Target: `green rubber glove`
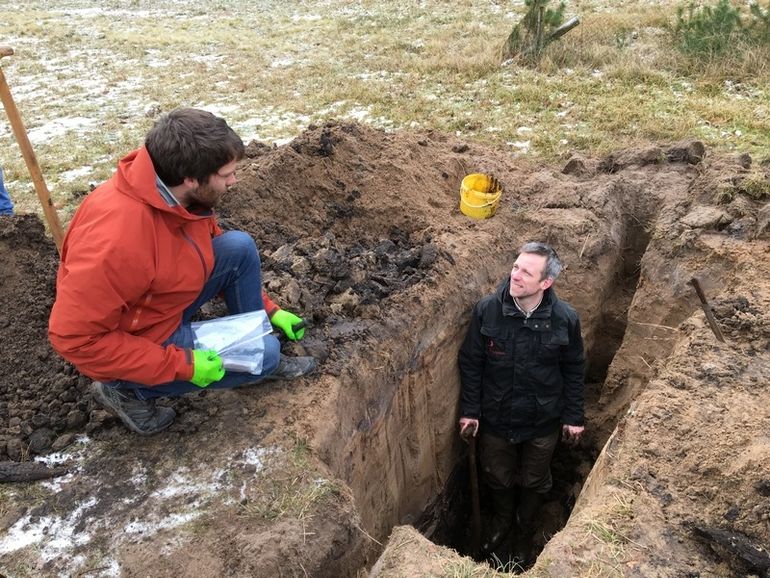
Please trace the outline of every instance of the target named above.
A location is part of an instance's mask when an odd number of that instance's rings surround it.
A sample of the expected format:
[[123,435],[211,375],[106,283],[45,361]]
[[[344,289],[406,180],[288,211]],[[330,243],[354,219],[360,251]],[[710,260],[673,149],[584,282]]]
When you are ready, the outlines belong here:
[[190,381],[195,385],[199,387],[204,388],[213,382],[219,381],[224,377],[225,373],[222,360],[215,350],[193,350],[193,360],[194,370],[193,375]]
[[305,331],[305,321],[296,315],[285,310],[279,309],[274,313],[270,319],[273,326],[281,329],[288,339],[292,341],[297,341],[303,338]]

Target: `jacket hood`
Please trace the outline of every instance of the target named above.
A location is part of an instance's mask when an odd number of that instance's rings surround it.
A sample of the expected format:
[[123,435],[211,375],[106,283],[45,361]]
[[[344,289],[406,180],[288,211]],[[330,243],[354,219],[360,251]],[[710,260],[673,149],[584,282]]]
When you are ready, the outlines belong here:
[[179,219],[180,225],[185,222],[194,221],[210,217],[212,213],[198,215],[191,213],[181,205],[168,202],[161,194],[158,188],[156,180],[157,176],[151,159],[147,149],[143,146],[127,155],[119,161],[117,172],[113,178],[117,190],[121,193]]

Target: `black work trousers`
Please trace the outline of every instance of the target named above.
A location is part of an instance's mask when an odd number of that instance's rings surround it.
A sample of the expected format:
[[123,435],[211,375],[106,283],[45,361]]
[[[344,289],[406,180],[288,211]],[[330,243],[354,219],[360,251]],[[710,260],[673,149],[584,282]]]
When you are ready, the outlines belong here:
[[504,490],[519,486],[541,494],[547,493],[552,487],[550,464],[559,436],[559,432],[518,443],[512,443],[506,439],[482,430],[480,434],[480,461],[483,479],[491,490]]

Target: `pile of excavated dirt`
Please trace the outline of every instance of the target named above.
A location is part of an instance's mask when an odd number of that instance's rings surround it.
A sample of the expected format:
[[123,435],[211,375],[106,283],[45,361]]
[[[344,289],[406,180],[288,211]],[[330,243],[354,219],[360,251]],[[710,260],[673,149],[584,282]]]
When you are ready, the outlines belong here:
[[[395,525],[417,523],[427,536],[463,551],[464,513],[447,498],[451,491],[468,494],[462,482],[463,448],[457,436],[457,352],[472,304],[507,275],[518,245],[537,238],[555,244],[567,266],[556,288],[581,314],[588,358],[587,400],[588,436],[576,451],[559,446],[554,466],[555,486],[543,510],[536,575],[732,576],[751,569],[719,542],[719,531],[737,533],[748,544],[767,545],[770,532],[766,508],[770,474],[769,406],[767,176],[747,158],[713,158],[697,143],[623,151],[601,160],[574,158],[561,168],[540,168],[439,133],[386,133],[351,123],[312,127],[286,147],[250,143],[235,185],[219,209],[222,227],[249,231],[260,246],[266,290],[278,303],[311,322],[304,341],[284,346],[290,354],[313,354],[321,361],[318,374],[289,383],[279,382],[170,400],[180,416],[170,430],[149,438],[137,438],[90,401],[87,379],[53,353],[46,341],[47,316],[55,293],[56,251],[36,217],[0,218],[0,335],[8,353],[5,387],[0,391],[0,459],[27,460],[38,454],[69,472],[53,482],[0,485],[0,571],[10,575],[358,576],[374,564]],[[383,576],[449,575],[452,565],[467,564],[452,554],[420,557],[420,542],[400,528],[374,572]],[[458,211],[460,180],[472,171],[495,174],[506,190],[495,218],[473,221]],[[728,342],[719,345],[710,333],[688,279],[699,276]],[[214,301],[201,316],[225,314],[223,303]]]

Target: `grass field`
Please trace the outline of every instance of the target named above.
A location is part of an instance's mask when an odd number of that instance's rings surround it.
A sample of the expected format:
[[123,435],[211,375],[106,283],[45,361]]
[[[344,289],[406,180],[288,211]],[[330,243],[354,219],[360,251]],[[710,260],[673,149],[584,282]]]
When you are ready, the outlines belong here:
[[[158,113],[180,106],[200,106],[225,117],[245,140],[285,143],[310,124],[332,119],[356,119],[387,130],[432,129],[454,133],[473,141],[553,162],[574,152],[601,153],[647,141],[662,142],[693,136],[716,148],[750,152],[762,160],[770,144],[769,49],[740,47],[720,59],[695,62],[675,50],[671,29],[679,2],[647,0],[568,1],[567,14],[581,17],[579,27],[550,47],[536,69],[499,61],[500,46],[521,14],[522,1],[369,1],[317,0],[299,1],[171,0],[93,3],[85,0],[25,0],[4,11],[0,23],[0,45],[13,47],[15,54],[0,61],[55,201],[66,223],[75,207],[77,195],[110,176],[119,157],[139,145]],[[36,196],[6,118],[0,118],[0,166],[5,168],[6,182],[19,212],[38,211]]]

